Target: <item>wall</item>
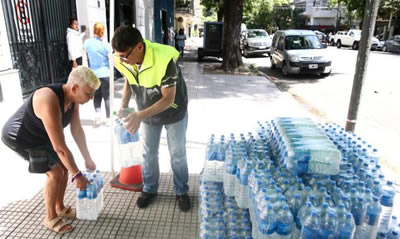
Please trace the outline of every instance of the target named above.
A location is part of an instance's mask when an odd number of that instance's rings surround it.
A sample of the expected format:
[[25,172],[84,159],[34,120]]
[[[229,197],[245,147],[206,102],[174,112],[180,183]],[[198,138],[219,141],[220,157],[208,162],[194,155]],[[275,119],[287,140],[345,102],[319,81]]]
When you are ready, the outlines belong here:
[[153,41],[155,40],[154,21],[154,2],[152,1],[140,0],[136,0],[136,26],[142,34],[142,35],[145,39]]

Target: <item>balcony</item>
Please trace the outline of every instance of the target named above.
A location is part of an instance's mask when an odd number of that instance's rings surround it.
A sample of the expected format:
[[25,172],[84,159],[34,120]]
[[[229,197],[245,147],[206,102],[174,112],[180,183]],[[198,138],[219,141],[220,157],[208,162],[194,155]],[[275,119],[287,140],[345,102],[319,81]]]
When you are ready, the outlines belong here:
[[176,13],[187,14],[195,15],[194,14],[194,6],[193,1],[189,0],[176,0],[175,5],[175,9]]

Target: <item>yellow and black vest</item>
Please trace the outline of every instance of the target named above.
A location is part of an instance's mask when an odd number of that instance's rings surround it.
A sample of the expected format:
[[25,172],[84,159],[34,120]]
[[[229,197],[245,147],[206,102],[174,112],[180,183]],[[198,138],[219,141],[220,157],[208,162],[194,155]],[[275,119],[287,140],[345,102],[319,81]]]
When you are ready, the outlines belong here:
[[[161,81],[165,75],[168,64],[172,59],[176,62],[179,57],[179,52],[173,47],[144,40],[145,46],[145,56],[141,67],[139,71],[136,65],[130,65],[120,61],[119,57],[115,57],[114,64],[117,69],[128,81],[135,96],[136,101],[139,110],[146,109],[161,99]],[[146,123],[154,125],[169,124],[177,122],[184,118],[187,110],[188,99],[186,86],[179,67],[177,64],[178,77],[176,85],[176,92],[174,102],[168,109],[143,121]]]

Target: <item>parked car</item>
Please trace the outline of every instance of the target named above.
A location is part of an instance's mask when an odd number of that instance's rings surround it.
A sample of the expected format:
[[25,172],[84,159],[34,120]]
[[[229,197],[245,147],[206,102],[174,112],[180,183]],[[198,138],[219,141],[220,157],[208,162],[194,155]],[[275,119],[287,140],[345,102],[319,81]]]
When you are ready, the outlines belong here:
[[383,46],[382,51],[387,52],[389,52],[400,53],[400,35],[397,35],[393,37],[393,38],[386,41],[385,42]]
[[319,73],[322,77],[328,76],[331,72],[331,64],[332,62],[327,51],[326,46],[322,45],[317,35],[313,31],[307,30],[287,30],[276,32],[272,41],[270,59],[272,68],[276,67],[281,69],[283,75],[303,73]]
[[[343,46],[348,46],[352,47],[353,50],[358,50],[359,48],[360,41],[361,37],[361,30],[352,29],[348,31],[340,31],[335,35],[334,40],[335,45],[336,43],[337,48],[341,48]],[[375,50],[378,47],[379,41],[376,37],[373,37],[372,40],[371,46],[371,50]]]
[[266,31],[262,29],[247,29],[249,30],[242,31],[241,35],[240,48],[243,56],[247,57],[250,55],[261,55],[267,53],[269,54],[270,52],[271,43],[271,39]]

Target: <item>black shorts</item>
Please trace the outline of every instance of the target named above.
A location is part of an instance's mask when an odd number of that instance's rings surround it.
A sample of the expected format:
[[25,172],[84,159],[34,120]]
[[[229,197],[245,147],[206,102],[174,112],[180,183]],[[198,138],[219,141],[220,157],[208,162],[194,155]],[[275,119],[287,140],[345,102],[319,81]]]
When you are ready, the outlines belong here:
[[2,138],[5,145],[14,151],[23,158],[29,162],[29,167],[28,169],[30,173],[45,173],[49,171],[55,167],[60,161],[60,160],[57,154],[53,149],[52,145],[48,145],[38,146],[30,148],[24,149],[13,146],[9,144]]

